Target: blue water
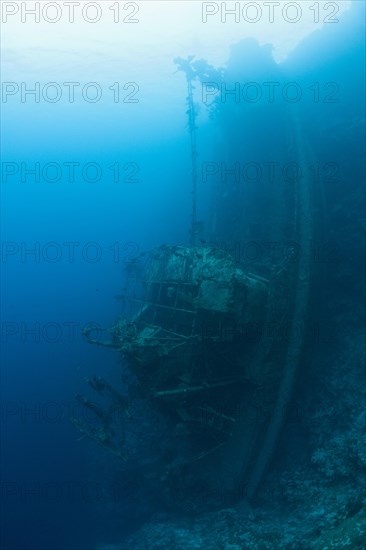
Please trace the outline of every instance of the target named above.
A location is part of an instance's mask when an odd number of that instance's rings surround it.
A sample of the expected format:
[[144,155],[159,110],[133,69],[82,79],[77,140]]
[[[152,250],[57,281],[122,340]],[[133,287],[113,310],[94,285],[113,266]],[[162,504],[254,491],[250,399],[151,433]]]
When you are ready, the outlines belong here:
[[[82,328],[90,323],[109,328],[122,309],[115,297],[121,291],[123,266],[131,259],[161,243],[189,244],[191,163],[185,100],[187,92],[183,75],[175,73],[174,57],[203,49],[198,37],[182,49],[173,39],[163,51],[149,57],[149,41],[134,55],[123,50],[120,75],[117,51],[112,52],[113,63],[108,66],[108,49],[96,42],[90,54],[77,62],[77,39],[73,45],[71,61],[62,50],[56,50],[54,65],[51,51],[46,55],[39,46],[32,50],[25,39],[25,50],[7,50],[3,80],[26,83],[75,80],[100,82],[104,95],[99,103],[86,103],[79,95],[73,105],[64,99],[57,103],[21,101],[18,94],[2,104],[2,160],[5,170],[17,170],[16,175],[6,172],[2,179],[2,463],[2,505],[1,550],[84,550],[96,548],[97,543],[116,543],[139,526],[161,505],[158,495],[136,478],[123,474],[123,463],[77,431],[71,422],[70,402],[76,407],[75,393],[85,393],[85,377],[99,375],[120,385],[120,356],[107,348],[89,345],[82,334]],[[309,110],[305,129],[322,159],[334,158],[333,146],[342,152],[341,162],[355,186],[362,170],[362,100],[365,81],[361,75],[364,58],[363,2],[354,2],[351,11],[343,13],[339,25],[325,27],[305,40],[277,67],[268,52],[253,65],[248,62],[243,71],[236,58],[228,65],[235,79],[247,74],[261,80],[272,77],[271,70],[287,74],[305,87],[316,81],[338,81],[345,101],[335,106],[301,103],[301,109]],[[213,161],[219,144],[228,136],[242,136],[237,127],[223,129],[200,106],[198,146],[202,157]],[[117,82],[139,81],[139,103],[113,103],[109,86]],[[362,266],[356,237],[345,238],[335,216],[327,222],[334,224],[332,236],[356,253],[350,267]],[[60,180],[52,183],[53,170],[39,180],[23,171],[52,162],[63,168]],[[246,135],[246,147],[258,153],[261,141],[275,140],[271,125],[267,134]],[[348,119],[355,119],[355,130],[342,145],[333,137]],[[330,211],[337,195],[342,199],[345,190],[339,186],[332,190],[329,185],[325,192]],[[102,172],[99,181],[93,182],[93,167],[83,180],[80,170],[88,163],[95,163]],[[129,174],[138,181],[113,181],[112,164],[119,162],[122,179]],[[205,49],[207,62],[224,64],[210,36],[213,60]],[[79,163],[72,182],[66,163]],[[200,215],[207,217],[208,203],[200,202]],[[321,111],[324,128],[317,127],[317,107]],[[230,54],[229,46],[239,41],[227,37],[226,60]],[[350,285],[346,285],[344,296],[355,300]],[[364,217],[361,209],[353,215]]]

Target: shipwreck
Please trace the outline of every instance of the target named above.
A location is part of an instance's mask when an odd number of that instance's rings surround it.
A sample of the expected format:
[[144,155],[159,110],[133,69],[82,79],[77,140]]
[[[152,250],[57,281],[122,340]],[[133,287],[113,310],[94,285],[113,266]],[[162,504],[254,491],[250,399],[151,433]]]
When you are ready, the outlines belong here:
[[[233,255],[214,244],[196,243],[200,224],[197,218],[196,122],[192,83],[194,79],[212,74],[213,68],[201,62],[196,64],[192,58],[175,60],[179,68],[186,73],[188,88],[187,100],[192,159],[192,210],[189,246],[162,244],[128,266],[122,295],[123,313],[100,340],[88,328],[84,333],[92,344],[107,346],[117,351],[134,376],[134,382],[126,393],[111,387],[104,379],[94,377],[89,382],[93,389],[110,400],[109,408],[100,418],[100,427],[91,429],[76,422],[79,428],[132,467],[140,464],[147,476],[163,486],[167,499],[176,506],[185,506],[195,510],[209,506],[224,506],[233,501],[254,498],[275,449],[284,419],[284,412],[290,402],[302,353],[303,337],[298,337],[296,326],[306,324],[311,286],[312,198],[313,184],[305,177],[286,194],[286,235],[301,247],[301,253],[294,262],[290,255],[275,262],[238,262]],[[142,399],[167,422],[167,427],[159,442],[163,452],[154,460],[143,460],[127,450],[128,438],[121,436],[121,425],[112,426],[112,413],[119,411],[128,419],[131,402]],[[299,163],[308,164],[312,154],[307,147],[295,112],[291,112],[291,146]],[[278,327],[286,327],[286,340],[281,330],[270,333],[266,330],[275,320]],[[163,437],[174,442],[167,445]]]

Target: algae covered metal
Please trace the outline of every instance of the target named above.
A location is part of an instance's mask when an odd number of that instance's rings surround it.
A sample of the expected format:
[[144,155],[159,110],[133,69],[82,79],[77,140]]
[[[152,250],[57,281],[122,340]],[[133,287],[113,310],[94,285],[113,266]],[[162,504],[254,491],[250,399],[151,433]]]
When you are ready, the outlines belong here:
[[[248,274],[238,267],[229,256],[212,247],[193,248],[163,245],[150,253],[143,277],[130,279],[130,291],[127,299],[139,305],[137,313],[129,320],[121,318],[113,328],[113,340],[116,346],[129,360],[138,378],[148,381],[148,395],[177,411],[180,407],[189,408],[189,402],[194,401],[201,392],[217,392],[217,388],[240,383],[249,378],[249,374],[242,366],[243,347],[236,337],[240,332],[252,330],[254,322],[258,322],[263,318],[267,301],[268,284],[265,279],[252,273]],[[250,345],[244,352],[249,355]],[[178,407],[180,395],[182,403]]]

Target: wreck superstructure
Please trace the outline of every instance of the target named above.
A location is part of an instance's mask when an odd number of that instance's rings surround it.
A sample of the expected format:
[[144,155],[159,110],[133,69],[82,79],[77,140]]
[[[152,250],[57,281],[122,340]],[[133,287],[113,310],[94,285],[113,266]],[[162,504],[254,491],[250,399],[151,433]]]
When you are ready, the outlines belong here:
[[[299,335],[298,327],[306,325],[310,291],[311,263],[313,185],[308,173],[291,186],[275,184],[265,194],[259,185],[256,196],[239,186],[224,189],[214,188],[209,236],[212,244],[204,242],[198,247],[194,235],[197,224],[195,196],[193,202],[190,246],[164,244],[141,256],[137,262],[128,265],[123,293],[123,312],[102,340],[95,338],[92,330],[84,332],[91,343],[110,347],[118,351],[137,381],[124,397],[117,397],[103,382],[101,390],[112,397],[111,411],[121,410],[128,415],[128,406],[135,398],[143,400],[167,421],[167,430],[162,434],[154,434],[159,440],[162,452],[149,462],[149,473],[163,489],[171,503],[196,510],[212,506],[223,506],[244,498],[253,498],[274,451],[292,394],[297,370],[301,360],[304,333]],[[283,140],[277,140],[276,147],[292,154],[302,166],[311,165],[311,155],[294,112],[287,113]],[[233,243],[249,237],[261,243],[286,243],[286,253],[270,259],[261,257],[255,262],[232,254]],[[140,459],[133,449],[125,451],[126,439],[118,436],[119,427],[110,430],[108,412],[99,432],[88,430],[91,436],[129,464],[138,464]],[[222,248],[219,243],[223,238],[229,246]],[[193,164],[196,159],[195,144],[192,150]],[[98,381],[93,381],[92,388],[100,388]]]
[[[130,280],[134,288],[127,299],[140,305],[137,313],[129,320],[122,318],[113,327],[113,341],[117,349],[128,358],[139,380],[144,382],[145,395],[154,400],[156,406],[182,422],[198,426],[203,417],[202,395],[207,402],[219,402],[225,394],[237,391],[238,387],[250,381],[250,371],[243,366],[243,343],[240,334],[249,333],[254,323],[259,323],[265,313],[268,297],[268,282],[262,277],[246,273],[235,265],[231,257],[224,257],[221,250],[210,247],[193,248],[163,245],[150,253],[144,272],[144,277]],[[249,361],[251,347],[249,338],[244,351]],[[220,414],[212,408],[212,414]]]
[[[130,266],[126,276],[123,298],[125,312],[114,324],[103,341],[93,339],[93,333],[86,331],[89,342],[114,348],[121,354],[136,378],[139,389],[139,397],[168,419],[171,442],[166,463],[156,465],[157,480],[180,494],[180,502],[192,501],[192,491],[201,493],[193,506],[202,507],[202,492],[206,495],[203,504],[207,506],[207,488],[214,484],[237,498],[250,497],[259,482],[281,426],[281,418],[291,393],[294,372],[300,357],[301,342],[290,334],[295,330],[296,314],[302,321],[307,303],[308,277],[301,262],[294,262],[291,256],[275,265],[241,265],[228,251],[206,244],[199,247],[162,245],[143,256],[143,265]],[[98,440],[94,433],[89,435],[124,459],[129,454],[108,436]],[[260,463],[261,449],[267,436],[269,441],[264,459]],[[294,313],[294,306],[299,296],[299,284],[304,295],[298,304],[299,314]],[[210,505],[218,505],[218,496],[210,494]],[[116,401],[124,407],[128,397]],[[177,438],[181,445],[174,450]],[[276,415],[271,412],[275,403]]]

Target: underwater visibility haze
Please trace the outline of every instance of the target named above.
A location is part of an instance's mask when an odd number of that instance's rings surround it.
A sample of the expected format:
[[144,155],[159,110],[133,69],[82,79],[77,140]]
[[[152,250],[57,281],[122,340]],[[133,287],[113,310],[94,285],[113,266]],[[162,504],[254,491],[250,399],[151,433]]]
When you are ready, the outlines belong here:
[[1,391],[1,550],[285,549],[366,548],[365,205],[365,1],[280,2],[2,2],[1,171],[2,322]]

